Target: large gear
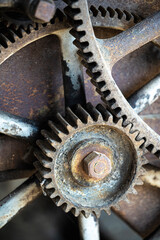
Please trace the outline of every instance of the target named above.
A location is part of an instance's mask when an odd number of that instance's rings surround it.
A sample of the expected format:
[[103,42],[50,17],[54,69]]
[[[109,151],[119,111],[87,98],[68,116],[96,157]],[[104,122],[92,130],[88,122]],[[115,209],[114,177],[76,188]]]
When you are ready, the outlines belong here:
[[[41,150],[35,153],[39,161],[35,163],[37,169],[40,176],[39,178],[43,186],[44,192],[55,202],[57,206],[62,206],[66,212],[72,210],[76,217],[82,212],[87,217],[93,212],[98,218],[102,209],[109,213],[112,206],[117,207],[120,200],[127,200],[127,193],[137,193],[133,186],[143,184],[139,176],[143,171],[142,165],[146,162],[142,158],[142,151],[140,148],[144,141],[137,141],[138,132],[132,132],[132,125],[123,126],[123,121],[113,117],[102,105],[98,105],[95,109],[91,104],[87,104],[86,110],[79,105],[76,114],[68,108],[66,119],[57,113],[58,122],[54,123],[50,121],[49,124],[51,131],[42,130],[42,134],[46,140],[38,140],[37,143]],[[84,172],[83,165],[84,158],[94,151],[103,153],[110,159],[112,167],[111,173],[99,180],[90,177]]]
[[[2,63],[8,58],[19,50],[24,47],[30,43],[35,41],[48,35],[54,34],[57,31],[65,29],[70,29],[70,27],[66,20],[66,18],[62,11],[58,10],[55,16],[49,23],[45,24],[34,24],[36,23],[28,24],[18,24],[13,27],[11,24],[6,24],[3,20],[0,24],[0,63]],[[126,11],[123,11],[119,9],[115,10],[111,8],[105,9],[102,7],[96,8],[91,5],[90,8],[90,14],[93,26],[96,27],[104,27],[108,29],[114,29],[118,30],[123,31],[133,26],[138,22],[141,21],[141,18]]]
[[71,24],[73,28],[70,33],[77,39],[73,42],[79,49],[78,53],[83,59],[82,63],[88,70],[87,72],[92,79],[91,81],[96,87],[98,92],[102,97],[104,101],[117,117],[123,117],[126,123],[134,123],[134,128],[140,132],[139,139],[145,139],[144,148],[159,157],[160,149],[160,139],[159,135],[155,132],[146,124],[142,120],[132,109],[117,86],[113,78],[111,73],[112,69],[112,63],[110,63],[109,53],[104,56],[101,50],[102,50],[95,37],[90,18],[88,11],[88,5],[86,0],[73,0],[69,1],[64,1],[69,4],[65,9],[65,13],[67,14]]

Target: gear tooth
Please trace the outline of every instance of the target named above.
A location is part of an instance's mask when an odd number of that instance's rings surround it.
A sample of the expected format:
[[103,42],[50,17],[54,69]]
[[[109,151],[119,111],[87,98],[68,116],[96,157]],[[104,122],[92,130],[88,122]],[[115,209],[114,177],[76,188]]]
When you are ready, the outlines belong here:
[[93,121],[93,119],[92,118],[86,110],[79,104],[78,103],[76,114],[80,116],[78,116],[82,122],[82,123],[86,123],[85,124],[89,122],[90,121],[94,122]]
[[73,122],[76,127],[78,127],[78,125],[82,122],[80,120],[75,114],[68,106],[66,110],[66,111],[71,119],[72,122],[73,120]]
[[123,127],[123,120],[124,119],[120,118],[117,123],[117,124],[120,128]]
[[94,121],[99,121],[97,120],[101,118],[101,115],[97,109],[96,109],[90,102],[86,104],[86,109],[87,111],[90,115]]
[[50,158],[54,158],[53,157],[55,150],[51,145],[48,144],[50,143],[41,140],[37,140],[36,143],[45,155]]
[[93,214],[98,218],[100,218],[101,215],[101,211],[99,209],[95,209],[95,211],[93,211]]
[[58,113],[57,116],[58,119],[63,126],[66,130],[68,133],[72,130],[73,127],[64,119],[66,118],[63,118],[61,114]]
[[142,166],[139,171],[139,176],[142,176],[146,174],[146,171]]
[[120,211],[120,209],[121,209],[119,204],[117,204],[119,203],[115,204],[114,208],[118,211]]
[[102,6],[99,6],[98,11],[99,9],[99,11],[97,15],[101,15],[102,17],[106,17],[106,16],[108,13],[106,9]]
[[71,211],[75,217],[78,217],[80,213],[80,211],[76,208],[74,208],[72,207]]
[[61,140],[62,140],[64,135],[66,134],[64,133],[56,127],[54,123],[52,121],[48,121],[48,124],[49,126],[52,130],[55,135],[57,135],[57,137]]
[[101,104],[98,104],[96,107],[96,108],[99,112],[100,114],[101,120],[108,121],[108,120],[111,115],[109,112],[110,111],[106,111],[108,110]]
[[49,170],[45,168],[41,165],[39,161],[35,161],[34,164],[35,168],[38,170],[41,175],[42,176],[46,179],[51,177],[50,174],[51,170],[49,173]]
[[82,210],[81,212],[84,216],[84,217],[88,218],[90,215],[91,214],[90,211],[86,210]]
[[59,207],[64,204],[64,200],[62,200],[61,198],[57,201],[56,205]]
[[98,9],[94,6],[92,5],[89,10],[90,11],[90,15],[91,13],[94,17],[98,17],[97,16],[99,12]]
[[112,209],[108,208],[103,210],[109,215],[111,215],[111,210]]
[[149,163],[149,160],[144,156],[141,157],[142,161],[142,165],[144,165]]
[[128,123],[130,124],[124,126],[124,122],[123,121],[123,125],[127,133],[130,133],[130,131],[132,127],[132,123]]
[[44,187],[47,189],[52,189],[54,187],[52,182],[50,182]]
[[50,195],[50,198],[54,200],[58,195],[58,193],[55,189],[54,192],[53,191]]
[[71,210],[72,206],[70,204],[66,203],[64,203],[63,208],[63,210],[67,213]]
[[[123,201],[127,202],[129,205],[130,202],[127,196],[124,196],[123,199]],[[135,194],[137,193],[133,193],[133,192],[132,190],[132,194]]]
[[52,178],[53,173],[52,172],[52,171],[48,172],[44,172],[43,175],[45,179],[49,179]]
[[55,140],[54,140],[53,136],[49,131],[45,130],[41,130],[41,133],[44,138],[56,149],[57,147],[58,144],[59,146],[59,142]]
[[138,177],[136,184],[137,185],[143,185],[145,183],[139,178]]
[[139,194],[138,193],[134,187],[132,190],[132,193],[135,195]]
[[42,155],[42,152],[38,150],[35,150],[34,154],[36,157],[45,168],[50,168],[51,159],[46,157],[43,153]]
[[6,36],[1,33],[0,34],[0,43],[3,48],[8,48],[9,44],[9,40],[5,37]]
[[132,129],[131,127],[130,132],[135,139],[136,139],[137,135],[138,137],[139,132],[137,129],[136,131],[132,125]]

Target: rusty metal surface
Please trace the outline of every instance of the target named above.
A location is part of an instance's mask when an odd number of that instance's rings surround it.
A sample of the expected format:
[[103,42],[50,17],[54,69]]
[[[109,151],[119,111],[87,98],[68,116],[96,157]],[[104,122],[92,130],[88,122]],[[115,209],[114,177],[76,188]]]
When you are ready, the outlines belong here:
[[142,186],[135,187],[138,193],[137,195],[130,195],[129,198],[130,204],[122,203],[120,203],[121,210],[118,212],[117,210],[116,213],[126,222],[138,233],[144,238],[145,237],[152,233],[159,225],[160,213],[160,192],[159,188],[154,187],[149,185],[150,184],[145,184]]
[[[50,115],[52,111],[59,110],[63,112],[64,111],[63,106],[64,105],[63,98],[63,82],[61,74],[59,74],[61,71],[61,64],[59,43],[57,37],[51,36],[43,39],[34,43],[18,52],[8,60],[4,62],[1,66],[0,87],[1,87],[0,106],[1,110],[26,118],[28,118],[39,122],[44,120],[49,113]],[[45,64],[45,62],[49,62],[52,64]]]
[[[83,1],[76,1],[76,3],[71,1],[65,11],[72,20],[72,24],[73,28],[71,32],[76,39],[74,42],[79,49],[78,53],[83,59],[84,66],[87,68],[89,74],[92,78],[91,82],[96,86],[97,90],[102,97],[107,106],[115,113],[117,117],[122,117],[126,119],[126,124],[132,121],[134,130],[139,131],[139,139],[146,139],[144,146],[145,147],[158,156],[160,145],[159,136],[136,115],[123,96],[119,90],[111,74],[111,70],[114,63],[118,60],[126,55],[136,49],[159,36],[160,30],[158,22],[160,14],[159,12],[137,24],[136,26],[129,29],[112,38],[105,40],[108,44],[105,49],[105,52],[102,51],[102,47],[96,39],[93,31],[90,19],[88,12],[88,6],[87,1]],[[74,11],[73,9],[76,8],[80,11],[73,16],[70,11],[70,7]],[[119,55],[114,50],[113,46],[117,47],[116,42],[123,49],[118,49]],[[76,26],[78,19],[81,23],[79,27]],[[148,148],[149,144],[153,146],[152,148]],[[114,52],[115,56],[111,54]],[[136,37],[138,38],[136,42]],[[115,60],[114,62],[113,57]]]
[[1,135],[0,138],[0,171],[15,170],[31,169],[33,168],[32,165],[27,164],[30,162],[31,163],[34,159],[32,152],[32,151],[30,148],[29,144],[21,141],[21,142],[15,139],[11,138],[10,137]]
[[[120,78],[117,72],[117,81],[119,81],[119,85],[123,85],[120,83],[124,83],[123,77],[127,78],[126,79],[126,82],[130,79],[129,72],[127,77],[123,69],[123,75],[122,73]],[[157,50],[157,59],[152,61],[154,62],[152,63],[156,62],[156,63],[153,68],[153,72],[152,73],[154,78],[154,73],[158,73],[159,66],[159,62],[157,63],[156,60],[159,60],[159,50]],[[134,5],[133,2],[129,1],[130,2],[127,6],[127,8],[131,7],[130,8],[131,11],[134,7],[135,6],[140,6],[141,11],[144,7],[137,2],[139,1],[134,1]],[[30,118],[35,119],[33,118],[40,120],[38,119],[42,119],[43,122],[43,117],[39,111],[37,115],[36,110],[31,117],[30,115]],[[142,84],[143,86],[146,79],[146,83],[149,79],[151,79],[148,74],[146,77],[145,73],[145,69],[144,72],[144,77],[141,84]],[[150,6],[150,12],[154,11],[158,8],[154,1],[155,6],[151,4],[153,3],[153,2],[149,5],[148,6]],[[144,56],[147,56],[147,53],[150,52],[150,48],[149,46],[144,50],[145,54],[143,55],[142,60],[143,61]],[[138,74],[139,74],[139,70],[138,69],[136,73],[133,77],[136,75],[135,80],[136,78],[137,82],[139,81]],[[139,51],[136,56],[135,54],[135,62],[137,61],[137,65],[139,65],[140,66],[142,62],[138,62],[136,58],[138,55],[139,57]],[[133,72],[133,68],[134,62],[133,65],[128,66],[128,70],[129,68],[131,72]],[[121,4],[121,7],[125,5],[125,3],[127,2],[122,1],[118,4]],[[128,96],[131,95],[127,92],[127,88],[124,84],[126,90],[125,94]],[[151,65],[148,66],[153,66],[153,64],[150,64],[150,60],[148,59],[146,62]],[[132,85],[130,84],[131,93],[133,93]],[[125,62],[126,64],[127,60],[126,59],[126,62],[124,61],[124,70],[126,67]],[[122,61],[120,65],[119,63],[120,68],[123,67],[123,65]],[[45,118],[47,115],[47,109],[44,114]],[[145,10],[144,15],[147,15],[147,10]],[[59,107],[59,108],[61,112],[62,103]],[[23,114],[29,114],[27,113],[29,112],[25,113],[25,111],[21,109],[21,111],[24,111]],[[27,67],[23,73],[25,76],[25,71],[27,71]],[[153,48],[153,57],[154,55],[154,49],[156,48]],[[130,60],[131,59],[134,54],[130,56]],[[133,80],[133,84],[136,85],[135,82]],[[17,73],[19,71],[18,67],[17,69]],[[88,93],[90,90],[90,88],[88,88]],[[57,74],[59,78],[59,74],[57,72]],[[53,89],[56,91],[57,88]],[[17,115],[21,114],[22,113],[18,113]],[[57,107],[55,103],[55,108]],[[36,44],[33,45],[36,47]],[[57,42],[59,41],[57,38]],[[58,42],[58,46],[59,48],[59,44]],[[43,69],[43,65],[42,63],[42,67]],[[34,68],[30,68],[31,70]],[[137,88],[136,90],[139,88],[136,86]],[[31,49],[34,50],[34,48]],[[21,70],[20,73],[22,73]],[[29,49],[28,47],[26,48]],[[42,71],[41,74],[42,76]],[[61,96],[63,99],[62,95]],[[92,95],[91,97],[93,98]],[[11,110],[12,112],[12,107]],[[153,213],[154,215],[154,210]],[[121,3],[123,2],[123,4]],[[149,7],[148,8],[149,11]],[[138,11],[140,11],[139,9]],[[43,46],[42,44],[41,46]],[[29,50],[25,50],[27,51]],[[125,58],[127,59],[127,57]],[[145,81],[144,79],[145,77]],[[122,82],[121,81],[122,78]],[[56,82],[58,82],[57,80]],[[117,6],[117,3],[116,4]],[[39,67],[39,64],[38,65]],[[38,70],[38,67],[37,68]],[[147,67],[146,68],[147,70]],[[91,96],[91,93],[90,94]],[[7,110],[7,107],[6,108]]]
[[35,172],[35,171],[34,167],[33,169],[30,167],[27,168],[27,167],[24,169],[18,169],[18,168],[14,170],[2,171],[0,171],[0,182],[5,182],[11,180],[22,179],[31,177]]
[[[44,87],[48,87],[48,91],[43,92],[44,88],[43,85],[39,85],[39,80],[40,82],[44,81],[46,71],[52,73],[50,69],[52,66],[48,65],[47,70],[43,62],[53,60],[57,61],[57,58],[55,58],[59,52],[59,42],[58,38],[51,36],[43,39],[31,44],[24,48],[9,59],[5,63],[1,65],[2,77],[3,82],[7,77],[8,81],[8,86],[5,81],[2,87],[2,94],[1,109],[6,110],[18,115],[32,119],[40,121],[47,117],[48,115],[51,108],[56,111],[64,112],[63,106],[64,106],[62,81],[63,82],[61,74],[59,74],[60,70],[56,67],[57,71],[53,73],[54,78],[50,77],[48,84]],[[144,65],[144,74],[150,68],[149,74],[140,76],[141,67],[137,72],[135,71],[137,75],[133,75],[133,81],[134,87],[140,86],[137,84],[139,81],[139,75],[142,79],[142,84],[149,80],[151,72],[153,77],[158,71],[159,67],[157,63],[158,58],[154,62],[150,64],[150,60],[147,63],[151,65]],[[132,92],[133,90],[133,85],[128,86],[127,81],[128,83],[129,75],[123,74],[126,62],[127,63],[132,61],[126,59],[124,62],[120,61],[121,68],[117,70],[116,80],[121,89],[126,96],[129,91],[129,86]],[[87,95],[87,100],[95,103],[100,101],[99,95],[95,99],[95,93],[93,88],[88,79],[86,78],[85,82]],[[149,54],[151,49],[146,48],[148,49],[144,51],[145,55],[142,55],[141,60],[137,60],[137,58],[140,54],[140,50],[136,56],[131,56],[130,59],[134,59],[130,65],[130,69],[132,69],[136,62],[138,66],[141,66],[141,61]],[[50,82],[53,86],[53,93],[49,96],[50,86]],[[26,40],[30,43],[30,38],[24,36],[24,40],[26,46]],[[6,145],[6,149],[7,153],[10,152],[10,147]],[[34,49],[44,49],[44,52],[38,51],[34,51]],[[60,88],[61,90],[59,95],[57,100],[57,94],[55,95]],[[53,105],[49,106],[50,99],[52,99]],[[41,71],[37,78],[37,71],[39,71],[39,66]],[[21,83],[21,79],[23,73],[23,86]],[[3,162],[10,162],[5,160],[3,153]],[[24,57],[23,65],[21,60],[22,56]],[[149,59],[155,59],[151,55]],[[40,57],[43,61],[37,61]],[[34,68],[30,67],[34,64]],[[143,76],[147,77],[147,81]],[[31,71],[28,74],[28,69]],[[41,46],[47,46],[44,48]],[[155,53],[153,50],[153,56]],[[129,66],[126,68],[129,69]],[[125,76],[126,80],[124,81]],[[30,98],[27,96],[31,96]],[[16,155],[16,148],[15,153]]]
[[35,177],[32,177],[25,182],[19,187],[14,191],[11,193],[6,197],[0,201],[0,228],[1,228],[9,221],[22,209],[28,204],[43,193]]

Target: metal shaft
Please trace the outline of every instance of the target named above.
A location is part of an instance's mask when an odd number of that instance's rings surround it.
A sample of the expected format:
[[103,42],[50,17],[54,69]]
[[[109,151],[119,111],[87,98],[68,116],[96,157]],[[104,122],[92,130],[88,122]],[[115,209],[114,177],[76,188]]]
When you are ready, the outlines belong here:
[[38,128],[35,123],[26,119],[15,116],[11,114],[0,111],[0,132],[6,135],[8,135],[14,137],[18,137],[29,140],[32,138],[34,138],[38,132]]
[[0,202],[0,228],[2,228],[8,222],[23,208],[29,203],[31,202],[39,196],[40,196],[42,192],[41,188],[38,184],[36,179],[37,178],[33,176],[33,177],[29,179],[25,182],[19,187],[2,200]]
[[128,101],[134,110],[137,114],[143,111],[146,107],[150,105],[157,100],[160,95],[160,75],[159,75],[151,81],[128,98]]
[[81,213],[79,217],[78,221],[79,219],[79,224],[81,239],[84,240],[92,240],[92,239],[96,240],[100,240],[99,231],[99,226],[98,219],[93,215],[92,215],[87,218],[85,218]]

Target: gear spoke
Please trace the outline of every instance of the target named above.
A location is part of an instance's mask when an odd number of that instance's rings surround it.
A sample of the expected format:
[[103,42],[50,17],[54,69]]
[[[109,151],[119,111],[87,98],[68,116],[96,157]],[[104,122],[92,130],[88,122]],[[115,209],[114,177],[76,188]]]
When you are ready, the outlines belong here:
[[42,194],[42,191],[39,185],[35,176],[33,176],[25,182],[14,191],[11,193],[6,197],[0,201],[0,228],[2,228],[8,222],[22,209],[29,203],[35,199]]
[[80,232],[82,240],[89,240],[93,239],[96,240],[100,240],[99,231],[99,223],[97,219],[94,215],[89,216],[91,217],[85,218],[81,213],[78,219],[79,220],[79,224]]
[[[69,32],[68,28],[66,31],[61,31],[56,33],[60,40],[61,45],[62,59],[62,65],[63,81],[64,89],[65,103],[65,107],[72,107],[80,103],[83,107],[85,105],[86,101],[84,85],[83,69],[80,60],[79,56],[77,54],[77,49],[72,43],[74,39],[73,38],[69,33]],[[68,43],[71,43],[70,47],[68,47]]]
[[110,39],[104,40],[104,45],[106,49],[107,52],[108,50],[109,61],[112,67],[118,60],[119,60],[128,54],[132,52],[141,47],[147,43],[154,40],[155,39],[160,35],[160,11],[152,16],[147,18],[133,27],[125,31]]
[[0,133],[17,138],[24,139],[31,141],[36,138],[38,131],[38,127],[36,123],[27,119],[22,118],[11,114],[0,111]]

